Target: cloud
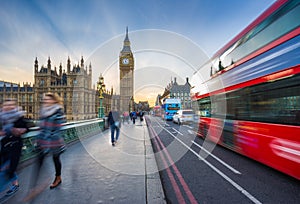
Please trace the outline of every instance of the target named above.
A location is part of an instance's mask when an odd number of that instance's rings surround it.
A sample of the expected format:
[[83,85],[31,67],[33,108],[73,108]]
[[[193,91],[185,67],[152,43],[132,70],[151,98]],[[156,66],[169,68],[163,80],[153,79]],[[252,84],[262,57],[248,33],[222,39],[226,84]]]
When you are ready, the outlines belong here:
[[[104,73],[107,86],[118,90],[118,57],[123,44],[125,27],[129,26],[132,49],[136,58],[136,76],[154,81],[159,86],[165,86],[170,80],[172,76],[177,74],[178,79],[188,77],[204,63],[205,59],[213,53],[244,27],[266,7],[274,0],[222,1],[198,1],[190,0],[183,3],[179,1],[141,1],[133,0],[129,5],[127,1],[118,0],[108,1],[80,1],[65,0],[41,1],[37,0],[29,1],[12,0],[1,2],[0,15],[0,56],[1,60],[0,71],[2,79],[16,82],[33,81],[33,64],[35,57],[38,57],[39,65],[45,65],[50,55],[53,67],[61,63],[65,69],[68,55],[71,59],[72,65],[83,56],[87,65],[91,62],[93,69],[93,84],[97,81],[100,73]],[[15,68],[21,70],[23,75],[21,79],[14,77]],[[136,82],[137,88],[147,86],[137,79]],[[157,69],[162,69],[161,75],[157,76]],[[206,70],[203,77],[206,78]],[[158,84],[157,78],[161,79]]]
[[[207,56],[203,52],[199,46],[183,36],[172,32],[161,30],[141,30],[128,33],[131,43],[131,48],[135,58],[135,70],[140,76],[136,76],[136,85],[139,86],[146,80],[150,79],[155,81],[158,73],[162,76],[164,70],[170,73],[163,75],[165,76],[160,82],[159,86],[164,86],[170,82],[171,77],[178,76],[189,77],[207,60]],[[122,47],[123,47],[123,41],[126,35],[120,35],[99,46],[88,59],[98,66],[93,73],[94,82],[96,81],[101,72],[109,83],[114,82],[118,79],[118,57]],[[114,83],[113,87],[116,87],[116,83]],[[154,70],[155,68],[159,70]]]

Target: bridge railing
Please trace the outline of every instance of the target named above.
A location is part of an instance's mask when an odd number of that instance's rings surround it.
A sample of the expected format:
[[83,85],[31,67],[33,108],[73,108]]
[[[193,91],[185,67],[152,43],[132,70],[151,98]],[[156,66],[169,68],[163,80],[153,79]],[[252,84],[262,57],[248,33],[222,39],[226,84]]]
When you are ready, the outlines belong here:
[[[105,126],[105,121],[102,119],[91,119],[93,120],[88,120],[73,122],[66,123],[62,128],[62,134],[66,144],[69,144],[82,138],[96,134],[104,130]],[[34,127],[29,129],[31,130],[22,136],[23,140],[22,156],[20,157],[21,162],[25,161],[36,156],[37,152],[36,145],[36,136],[40,133],[40,129],[38,127]]]

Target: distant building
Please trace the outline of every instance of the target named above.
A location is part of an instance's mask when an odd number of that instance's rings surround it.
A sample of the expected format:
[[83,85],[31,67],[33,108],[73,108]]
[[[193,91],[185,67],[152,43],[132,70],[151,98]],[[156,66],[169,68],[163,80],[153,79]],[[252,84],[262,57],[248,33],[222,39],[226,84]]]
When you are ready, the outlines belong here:
[[[113,100],[114,102],[113,88],[111,88],[111,91],[105,90],[107,91],[104,91],[103,95],[103,99],[104,115],[107,116],[108,116],[110,110],[112,110]],[[96,102],[96,110],[100,110],[98,108],[98,103],[99,99],[97,99]],[[99,95],[97,95],[97,98],[99,98]],[[98,116],[98,113],[97,114]]]
[[18,103],[18,104],[22,109],[26,111],[26,117],[32,119],[34,119],[35,105],[36,101],[34,98],[34,88],[31,84],[27,83],[23,83],[23,87],[19,84],[9,82],[1,81],[0,82],[0,103],[2,104],[4,100],[8,98],[12,98],[17,99]]
[[162,105],[160,99],[162,98],[160,94],[158,94],[156,98],[154,106],[157,106]]
[[186,78],[186,83],[182,85],[179,85],[176,80],[176,78],[174,78],[174,82],[171,87],[170,90],[170,98],[176,98],[181,99],[182,110],[183,109],[188,109],[192,107],[191,102],[190,92],[191,90],[191,86],[189,82],[188,78]]
[[115,95],[117,94],[113,95],[112,94],[111,107],[113,110],[114,108],[118,110],[119,112],[120,110],[120,95]]
[[140,102],[136,104],[136,106],[135,110],[140,111],[150,111],[150,109],[148,101],[138,101]]
[[96,116],[95,104],[97,99],[96,96],[99,93],[94,89],[92,89],[92,67],[90,63],[89,67],[85,66],[83,56],[81,59],[80,64],[71,66],[71,61],[68,57],[66,70],[63,70],[62,64],[59,65],[58,70],[56,66],[52,70],[51,60],[49,56],[47,63],[47,66],[42,66],[39,68],[37,57],[34,63],[34,97],[36,102],[35,105],[34,118],[38,118],[39,114],[38,110],[40,109],[42,98],[44,93],[49,92],[55,92],[63,98],[64,102],[64,110],[68,121],[88,119],[95,118]]
[[[163,100],[166,98],[176,98],[181,99],[181,103],[182,109],[188,109],[192,107],[190,94],[191,88],[191,86],[187,76],[186,81],[186,83],[182,85],[179,85],[177,82],[176,78],[174,78],[174,83],[171,79],[171,81],[167,86],[164,91],[163,94],[158,96],[159,100],[157,100],[161,106]],[[157,102],[156,103],[157,105]]]
[[[14,98],[18,100],[18,104],[22,109],[26,111],[26,118],[37,119],[39,118],[39,112],[41,105],[43,94],[48,92],[52,92],[56,93],[62,97],[64,102],[64,110],[68,121],[81,120],[95,118],[97,117],[99,108],[99,92],[94,88],[92,88],[92,67],[90,63],[89,67],[85,66],[83,56],[81,59],[80,64],[71,66],[71,61],[68,57],[66,69],[63,69],[61,63],[57,69],[57,67],[52,67],[50,56],[47,62],[47,66],[40,66],[37,57],[34,62],[34,84],[23,83],[23,87],[19,84],[2,81],[0,81],[0,104],[7,98]],[[103,96],[104,96],[103,104],[104,108],[104,112],[106,115],[111,108],[113,89],[110,91],[104,90]]]

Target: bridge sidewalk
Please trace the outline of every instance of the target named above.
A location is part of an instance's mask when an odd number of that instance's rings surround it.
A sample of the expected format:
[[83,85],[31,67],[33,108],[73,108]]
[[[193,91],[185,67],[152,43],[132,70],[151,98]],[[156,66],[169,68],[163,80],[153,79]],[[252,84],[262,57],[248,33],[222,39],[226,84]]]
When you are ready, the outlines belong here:
[[[84,139],[68,147],[67,151],[61,157],[63,166],[62,173],[63,182],[60,186],[50,191],[49,186],[54,178],[54,168],[51,157],[47,157],[38,180],[38,187],[41,191],[39,194],[27,203],[57,203],[72,203],[76,204],[89,203],[144,203],[155,204],[166,203],[163,191],[146,124],[138,122],[134,125],[131,123],[122,125],[119,141],[114,148],[110,143],[110,129],[98,134]],[[28,194],[30,184],[35,176],[32,173],[33,164],[23,168],[18,172],[20,183],[20,190],[6,203],[26,203],[24,199]]]

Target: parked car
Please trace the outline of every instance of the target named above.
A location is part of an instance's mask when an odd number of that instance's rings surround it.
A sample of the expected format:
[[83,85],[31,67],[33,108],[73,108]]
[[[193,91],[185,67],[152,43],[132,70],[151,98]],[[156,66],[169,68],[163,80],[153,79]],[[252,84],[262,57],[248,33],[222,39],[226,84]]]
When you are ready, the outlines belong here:
[[178,123],[179,125],[185,123],[193,123],[194,121],[195,112],[193,110],[189,109],[185,110],[180,110],[175,113],[173,117],[173,121],[174,123]]

